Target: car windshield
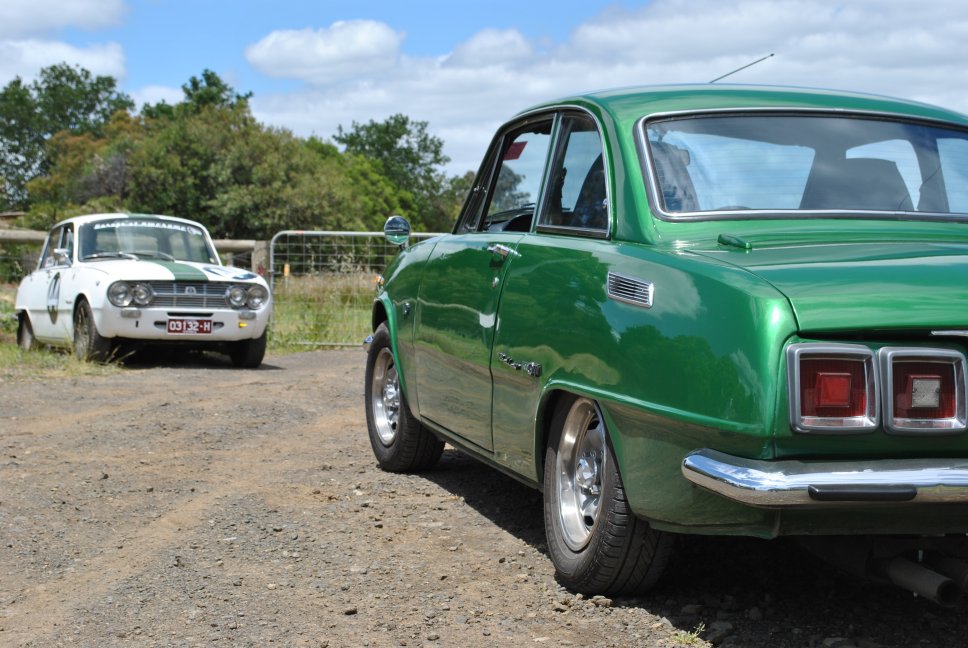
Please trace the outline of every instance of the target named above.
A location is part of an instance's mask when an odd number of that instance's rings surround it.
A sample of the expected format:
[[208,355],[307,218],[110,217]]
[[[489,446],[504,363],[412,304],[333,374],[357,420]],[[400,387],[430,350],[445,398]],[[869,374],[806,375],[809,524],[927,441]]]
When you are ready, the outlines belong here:
[[208,243],[203,229],[193,224],[149,218],[120,218],[87,223],[81,226],[79,233],[79,250],[81,260],[91,260],[115,258],[152,258],[171,261],[178,260],[206,263],[218,263],[217,256]]
[[743,214],[749,210],[805,212],[902,214],[906,217],[968,214],[968,132],[918,122],[861,116],[750,113],[745,114],[678,117],[645,123],[656,197],[663,212],[672,217],[717,217],[703,212],[733,212],[720,217],[753,217],[765,214]]

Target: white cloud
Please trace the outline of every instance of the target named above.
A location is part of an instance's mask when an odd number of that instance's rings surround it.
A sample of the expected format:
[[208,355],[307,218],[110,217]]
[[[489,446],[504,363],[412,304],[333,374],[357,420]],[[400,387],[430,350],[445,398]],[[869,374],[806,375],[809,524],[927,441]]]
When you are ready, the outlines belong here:
[[0,4],[0,38],[14,38],[42,34],[67,27],[74,27],[84,29],[96,29],[117,24],[124,12],[124,0],[3,0]]
[[314,84],[325,84],[348,78],[375,73],[392,68],[398,62],[399,48],[404,36],[383,23],[366,20],[334,22],[329,28],[275,31],[245,50],[246,59],[257,69],[271,76],[300,79]]
[[101,75],[111,76],[117,79],[123,79],[125,72],[125,57],[121,46],[115,43],[110,43],[81,48],[55,41],[31,40],[0,41],[0,83],[5,84],[17,76],[28,82],[35,78],[42,68],[65,62],[83,67],[96,76]]
[[138,111],[146,104],[155,104],[163,101],[171,106],[184,100],[184,91],[180,88],[153,85],[144,87],[130,93]]
[[344,32],[359,36],[364,30],[341,23],[316,32],[276,32],[248,50],[250,62],[270,74],[322,84],[341,78],[343,82],[306,88],[295,93],[254,97],[253,107],[260,119],[304,134],[332,135],[339,125],[382,119],[397,111],[430,123],[430,130],[444,139],[453,174],[476,168],[497,124],[536,102],[581,91],[644,84],[706,82],[774,51],[776,56],[730,77],[729,82],[832,87],[918,99],[968,112],[968,86],[961,82],[968,67],[968,6],[961,0],[936,0],[912,4],[907,0],[853,0],[849,3],[822,0],[655,0],[635,10],[615,5],[574,29],[566,41],[552,44],[529,40],[518,31],[485,29],[450,51],[422,58],[399,56],[402,35],[385,25],[369,27],[382,36],[345,38]]
[[533,54],[533,47],[518,30],[501,30],[485,29],[474,36],[466,42],[459,45],[446,60],[446,64],[470,68],[485,66],[503,65],[516,62],[521,63]]
[[42,68],[65,62],[83,67],[95,75],[107,75],[122,80],[125,75],[125,57],[122,47],[114,42],[77,46],[51,38],[52,33],[65,28],[92,30],[112,26],[119,23],[125,11],[123,0],[0,0],[0,84],[5,84],[17,76],[29,82],[35,78]]

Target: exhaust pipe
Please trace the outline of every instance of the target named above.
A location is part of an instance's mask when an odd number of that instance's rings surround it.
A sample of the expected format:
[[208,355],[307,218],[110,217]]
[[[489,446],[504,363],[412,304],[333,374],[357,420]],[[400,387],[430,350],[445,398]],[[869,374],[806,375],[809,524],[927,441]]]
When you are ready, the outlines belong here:
[[930,567],[942,575],[951,579],[962,592],[968,591],[968,564],[962,561],[947,555],[935,552],[932,552],[925,555],[925,563]]
[[921,597],[946,607],[954,606],[959,600],[963,592],[968,592],[968,563],[954,558],[937,550],[925,551],[925,562],[921,563],[902,557],[903,551],[910,555],[921,549],[916,545],[872,541],[868,538],[800,537],[800,544],[814,555],[843,570],[874,582],[889,583],[910,591]]
[[901,557],[894,558],[878,561],[877,567],[891,583],[909,590],[922,597],[946,607],[951,607],[960,599],[961,589],[953,580],[923,565]]

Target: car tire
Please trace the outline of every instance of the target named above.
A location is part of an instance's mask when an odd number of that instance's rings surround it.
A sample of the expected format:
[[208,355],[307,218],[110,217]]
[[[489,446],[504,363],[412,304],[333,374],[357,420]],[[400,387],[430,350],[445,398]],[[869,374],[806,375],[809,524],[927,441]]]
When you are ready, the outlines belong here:
[[85,299],[80,299],[74,314],[74,348],[76,357],[82,361],[99,362],[104,363],[110,359],[112,345],[111,340],[100,335],[97,330],[91,307]]
[[442,454],[444,443],[415,419],[401,389],[387,324],[383,323],[377,329],[372,338],[367,358],[365,378],[365,403],[368,434],[373,451],[381,468],[390,472],[416,472],[429,469],[435,465]]
[[25,351],[32,351],[37,345],[29,317],[26,312],[20,314],[18,320],[17,343],[21,350]]
[[592,399],[569,397],[556,408],[545,456],[543,483],[544,518],[548,549],[560,583],[570,589],[587,594],[633,595],[644,592],[658,580],[671,555],[673,536],[653,529],[646,521],[636,517],[630,509],[599,406]]
[[260,337],[252,339],[240,341],[232,343],[229,355],[234,366],[240,368],[258,368],[262,363],[266,352],[267,340],[267,329]]

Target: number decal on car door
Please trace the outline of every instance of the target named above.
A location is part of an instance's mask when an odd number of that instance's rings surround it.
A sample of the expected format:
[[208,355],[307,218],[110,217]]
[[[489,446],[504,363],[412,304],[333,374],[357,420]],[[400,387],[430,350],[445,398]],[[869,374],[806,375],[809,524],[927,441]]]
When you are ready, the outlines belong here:
[[52,323],[56,324],[58,313],[58,305],[61,279],[61,272],[56,272],[49,283],[47,294],[47,309]]

